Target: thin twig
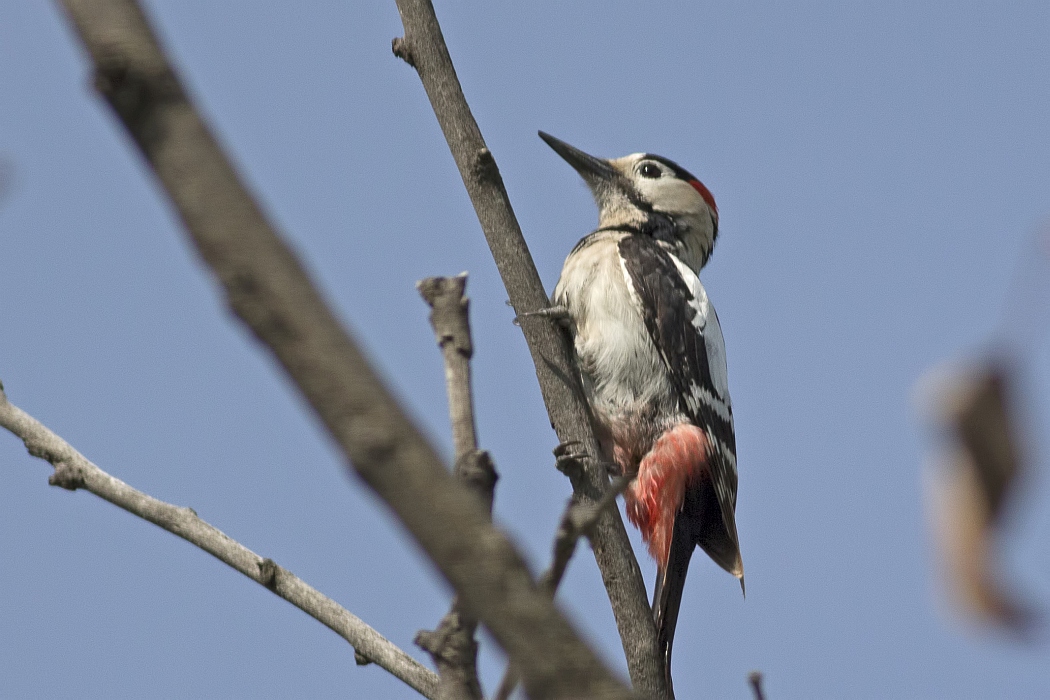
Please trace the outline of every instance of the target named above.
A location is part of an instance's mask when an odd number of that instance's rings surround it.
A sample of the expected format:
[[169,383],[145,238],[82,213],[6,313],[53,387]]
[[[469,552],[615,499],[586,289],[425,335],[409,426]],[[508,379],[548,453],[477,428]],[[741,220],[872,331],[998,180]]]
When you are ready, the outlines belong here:
[[166,191],[198,252],[221,284],[230,308],[273,354],[346,457],[348,466],[385,502],[459,595],[466,610],[485,624],[522,671],[526,687],[534,698],[630,697],[627,691],[533,582],[524,559],[505,534],[493,527],[488,514],[474,496],[450,475],[432,445],[414,425],[353,340],[334,315],[296,257],[255,203],[190,99],[135,0],[61,0],[97,71],[95,84],[129,132]]
[[549,568],[540,578],[540,584],[552,598],[560,584],[581,536],[589,536],[600,520],[604,511],[614,507],[615,501],[627,488],[633,479],[632,476],[622,475],[615,478],[600,500],[596,503],[571,501],[564,512],[554,544],[552,562]]
[[49,462],[56,468],[48,483],[70,490],[83,489],[190,542],[302,610],[334,631],[351,644],[359,661],[373,662],[397,677],[426,697],[437,700],[438,677],[357,617],[270,559],[264,559],[203,520],[190,508],[180,507],[155,499],[103,471],[37,420],[9,402],[0,385],[0,424],[24,442],[30,454]]
[[[473,405],[470,361],[473,351],[468,312],[469,302],[464,293],[468,276],[464,273],[455,277],[437,277],[425,279],[416,284],[420,294],[431,308],[430,321],[443,354],[450,416],[456,457],[454,474],[479,496],[491,514],[497,476],[489,454],[478,450]],[[438,669],[440,680],[438,693],[440,700],[479,700],[483,697],[477,674],[477,643],[475,637],[477,622],[464,613],[457,597],[435,631],[423,630],[416,634],[415,642],[431,655]]]
[[[465,184],[514,309],[517,315],[546,307],[550,304],[514,214],[494,157],[488,149],[466,101],[430,0],[396,0],[405,31],[404,37],[393,40],[392,51],[416,69]],[[645,585],[618,509],[606,509],[591,537],[593,549],[613,609],[633,686],[651,698],[669,696]],[[608,486],[605,464],[609,456],[603,455],[596,439],[579,381],[569,340],[554,320],[538,317],[520,324],[534,361],[540,388],[553,426],[562,444],[577,443],[590,457],[579,472],[570,476],[575,494],[583,501],[597,502]]]
[[[573,498],[567,505],[560,522],[553,547],[552,563],[540,578],[540,586],[553,598],[563,578],[581,536],[588,536],[599,521],[603,510],[614,506],[617,497],[625,491],[634,478],[630,476],[622,475],[616,478],[598,503],[594,504],[577,502]],[[507,700],[514,691],[520,679],[513,665],[509,663],[493,700]]]
[[765,700],[765,695],[763,689],[763,674],[759,671],[751,671],[748,676],[749,684],[752,690],[754,700]]

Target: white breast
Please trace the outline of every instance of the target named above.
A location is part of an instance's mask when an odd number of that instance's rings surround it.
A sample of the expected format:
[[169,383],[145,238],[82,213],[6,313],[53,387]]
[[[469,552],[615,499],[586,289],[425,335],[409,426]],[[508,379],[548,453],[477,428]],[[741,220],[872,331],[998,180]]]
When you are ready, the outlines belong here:
[[588,399],[601,421],[608,422],[626,414],[649,413],[664,415],[674,411],[674,406],[663,405],[674,399],[662,362],[646,330],[629,276],[620,261],[616,244],[626,235],[620,232],[603,232],[572,253],[566,261],[554,295],[554,303],[568,308],[576,325],[575,347],[580,364]]

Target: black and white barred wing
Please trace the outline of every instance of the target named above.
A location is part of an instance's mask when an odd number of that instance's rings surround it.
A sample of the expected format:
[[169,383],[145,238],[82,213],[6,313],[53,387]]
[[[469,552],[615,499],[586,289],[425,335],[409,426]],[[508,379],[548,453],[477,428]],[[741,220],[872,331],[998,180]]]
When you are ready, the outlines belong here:
[[729,395],[724,341],[717,316],[696,274],[653,239],[641,236],[630,236],[620,241],[621,255],[630,282],[642,305],[643,318],[650,337],[666,366],[668,376],[679,397],[679,408],[690,421],[705,431],[709,444],[709,467],[727,534],[736,543],[735,510],[737,486],[736,450],[732,411]]

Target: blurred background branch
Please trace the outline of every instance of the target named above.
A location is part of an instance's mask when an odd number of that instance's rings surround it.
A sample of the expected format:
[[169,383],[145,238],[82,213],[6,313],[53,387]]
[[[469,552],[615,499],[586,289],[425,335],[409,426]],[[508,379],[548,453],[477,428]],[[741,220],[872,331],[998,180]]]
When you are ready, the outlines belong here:
[[353,340],[333,314],[295,256],[263,214],[198,113],[161,48],[141,8],[132,0],[66,0],[62,3],[96,66],[95,85],[129,132],[169,196],[197,251],[221,284],[231,309],[274,355],[346,457],[348,466],[389,506],[457,592],[467,612],[483,621],[521,670],[526,690],[535,698],[629,697],[628,691],[610,673],[535,584],[520,554],[503,533],[493,527],[488,514],[472,493],[450,475],[430,444],[410,421]]

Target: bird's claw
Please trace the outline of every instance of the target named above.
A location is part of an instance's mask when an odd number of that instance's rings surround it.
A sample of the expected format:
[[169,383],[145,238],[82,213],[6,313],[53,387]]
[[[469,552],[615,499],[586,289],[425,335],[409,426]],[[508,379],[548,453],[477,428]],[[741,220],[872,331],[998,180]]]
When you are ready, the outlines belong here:
[[547,318],[551,319],[563,326],[568,327],[572,327],[572,318],[568,308],[560,305],[556,305],[533,311],[519,313],[513,320],[514,325],[520,326],[522,319],[534,317]]
[[571,448],[581,446],[582,442],[578,440],[569,440],[558,444],[558,445],[553,448],[552,452],[557,457],[568,453]]
[[556,468],[564,474],[577,473],[582,469],[582,461],[591,457],[588,453],[582,449],[582,443],[576,440],[572,440],[558,444],[553,450]]
[[557,469],[568,476],[574,476],[582,470],[584,463],[588,460],[595,460],[604,467],[608,475],[614,478],[620,476],[622,471],[618,464],[597,460],[582,448],[582,442],[575,440],[558,444],[553,450]]

